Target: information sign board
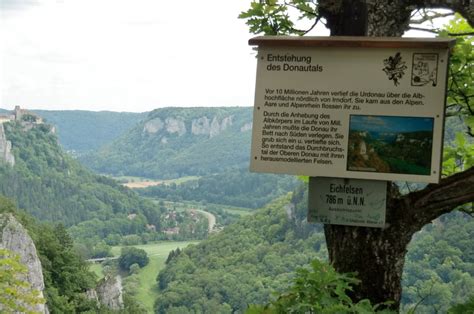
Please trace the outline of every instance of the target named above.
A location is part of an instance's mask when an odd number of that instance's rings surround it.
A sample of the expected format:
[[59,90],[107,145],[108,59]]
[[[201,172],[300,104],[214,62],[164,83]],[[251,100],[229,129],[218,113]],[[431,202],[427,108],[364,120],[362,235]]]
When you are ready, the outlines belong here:
[[442,149],[447,68],[451,40],[371,39],[357,37],[345,38],[322,37],[316,38],[259,37],[251,40],[249,44],[258,45],[258,58],[253,125],[250,171],[281,173],[300,175],[381,180],[397,180],[435,183],[439,181]]
[[316,222],[329,224],[384,228],[385,223],[386,201],[386,196],[387,182],[383,181],[369,180],[311,177],[309,182],[308,205],[308,222]]

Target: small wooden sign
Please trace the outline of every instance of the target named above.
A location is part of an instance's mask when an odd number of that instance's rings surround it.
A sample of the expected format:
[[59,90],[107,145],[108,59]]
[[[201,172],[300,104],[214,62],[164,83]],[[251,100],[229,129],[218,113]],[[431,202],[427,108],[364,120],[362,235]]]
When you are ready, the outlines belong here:
[[383,228],[385,224],[386,200],[386,196],[387,182],[383,181],[352,179],[329,178],[321,177],[311,177],[309,182],[308,203],[308,222],[342,225]]

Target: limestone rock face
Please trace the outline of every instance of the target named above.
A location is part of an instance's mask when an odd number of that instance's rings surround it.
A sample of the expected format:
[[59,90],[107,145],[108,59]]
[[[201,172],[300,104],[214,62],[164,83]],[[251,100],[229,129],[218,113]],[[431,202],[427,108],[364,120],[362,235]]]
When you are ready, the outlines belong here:
[[11,151],[12,146],[11,142],[6,139],[5,133],[4,129],[3,124],[0,123],[0,162],[3,162],[12,166],[14,166],[15,162],[15,160],[14,156]]
[[242,132],[245,132],[251,130],[252,130],[252,123],[250,122],[245,124],[240,128],[241,133]]
[[215,115],[211,120],[205,116],[192,120],[191,133],[195,135],[207,135],[211,138],[218,135],[223,131],[225,131],[228,127],[232,125],[232,116],[225,117],[220,121]]
[[[13,215],[9,214],[0,214],[0,248],[7,249],[19,255],[21,263],[27,267],[28,271],[25,280],[31,285],[30,289],[39,291],[42,298],[43,298],[44,284],[41,263],[37,254],[36,248],[26,229],[17,221]],[[46,304],[39,304],[30,310],[41,313],[49,313]]]
[[208,135],[210,131],[210,123],[209,119],[205,116],[202,117],[197,119],[192,120],[191,130],[192,134],[197,135]]
[[184,135],[186,133],[186,129],[184,121],[182,119],[172,118],[167,118],[166,121],[166,131],[171,134],[176,133],[180,136]]
[[[194,135],[206,135],[211,138],[220,134],[233,124],[233,117],[229,116],[219,119],[215,116],[211,119],[203,115],[202,117],[192,120],[190,132]],[[169,134],[177,134],[180,136],[184,135],[188,131],[186,127],[186,123],[189,123],[178,117],[169,117],[163,120],[159,118],[155,118],[145,123],[143,133],[154,134],[164,131]]]
[[122,286],[121,277],[119,276],[114,277],[110,276],[102,280],[101,281],[96,289],[97,294],[100,304],[109,308],[113,310],[118,310],[123,309],[124,305],[123,303],[122,290]]
[[155,118],[145,123],[143,131],[144,132],[151,134],[153,134],[159,132],[164,126],[164,122],[159,118]]
[[210,132],[209,134],[211,138],[218,135],[222,132],[226,130],[228,127],[232,125],[232,116],[228,116],[228,117],[223,118],[221,122],[219,124],[219,120],[218,122],[217,117],[214,117],[212,122],[211,123],[211,127]]

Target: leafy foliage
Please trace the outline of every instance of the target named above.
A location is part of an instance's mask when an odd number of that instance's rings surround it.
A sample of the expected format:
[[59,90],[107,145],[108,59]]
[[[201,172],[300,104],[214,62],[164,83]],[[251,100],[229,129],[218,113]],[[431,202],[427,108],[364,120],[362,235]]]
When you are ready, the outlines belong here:
[[[26,213],[18,211],[11,201],[3,197],[0,197],[0,213],[8,212],[14,214],[21,223],[27,230],[34,242],[41,262],[45,286],[45,293],[46,303],[51,313],[72,313],[79,309],[92,311],[97,310],[96,304],[85,297],[85,292],[89,289],[95,287],[96,276],[88,270],[88,264],[73,250],[73,242],[65,229],[62,225],[53,226],[49,224],[39,223]],[[25,295],[26,299],[32,296]],[[22,296],[17,296],[17,298],[22,298]]]
[[[298,283],[294,282],[296,268],[306,266],[316,258],[326,260],[325,238],[320,224],[309,225],[305,222],[307,207],[306,185],[302,185],[295,191],[290,204],[287,199],[281,199],[225,228],[221,233],[212,236],[198,244],[179,251],[171,252],[167,260],[167,267],[158,275],[159,296],[156,302],[156,311],[160,313],[169,312],[189,313],[203,311],[210,306],[219,313],[244,312],[250,304],[268,304],[267,308],[256,307],[264,312],[270,308],[276,311],[276,306],[310,306],[310,302],[300,302],[296,295],[288,296],[293,291],[288,285],[293,281],[293,287],[303,288],[305,284],[313,284],[311,271],[306,268],[305,274],[307,282]],[[444,311],[454,304],[464,302],[474,293],[472,281],[474,277],[472,254],[473,220],[466,214],[452,213],[439,219],[416,234],[411,243],[405,263],[405,272],[403,278],[403,308],[407,310],[412,309],[422,299],[415,313],[431,313],[434,308]],[[363,309],[369,313],[382,308],[375,308],[366,301],[359,303],[346,304],[346,308]],[[272,299],[273,292],[283,296],[279,299]]]
[[[315,1],[299,0],[282,1],[274,0],[267,0],[265,1],[252,1],[248,10],[240,14],[239,18],[248,20],[245,22],[249,27],[250,32],[257,34],[262,33],[266,35],[289,35],[293,34],[300,35],[304,35],[307,31],[298,29],[289,14],[290,9],[296,9],[294,10],[298,15],[298,20],[314,20],[317,16],[317,6]],[[314,25],[319,21],[317,19]]]
[[125,271],[131,270],[131,265],[138,265],[139,267],[143,267],[147,265],[149,261],[149,259],[145,250],[132,247],[125,247],[121,249],[121,254],[118,260],[118,264],[121,269]]
[[474,235],[474,219],[468,215],[457,211],[448,215],[443,216],[430,225],[424,227],[414,238],[408,249],[405,264],[402,283],[404,288],[402,296],[403,309],[415,309],[414,313],[427,313],[440,312],[444,313],[453,305],[467,301],[470,296],[474,294],[474,246],[471,239]]
[[286,292],[282,294],[275,300],[264,306],[252,306],[245,313],[252,314],[263,313],[267,314],[276,313],[376,313],[393,313],[387,310],[377,311],[378,306],[372,306],[369,300],[361,300],[355,304],[347,294],[351,290],[353,286],[359,283],[354,274],[340,274],[335,271],[333,267],[318,260],[311,261],[311,269],[303,268],[297,269],[293,284]]
[[11,312],[33,313],[32,309],[36,305],[46,302],[39,295],[39,291],[35,290],[31,290],[31,285],[25,279],[27,272],[27,268],[22,264],[18,255],[9,250],[0,248],[0,311]]
[[448,312],[450,314],[459,314],[470,313],[474,312],[474,296],[472,296],[467,302],[460,304],[458,304],[449,309]]
[[[462,118],[466,125],[468,130],[468,134],[474,137],[474,75],[473,71],[474,65],[474,36],[458,36],[455,48],[450,58],[447,107],[448,107],[448,115],[454,115]],[[474,29],[459,15],[456,15],[456,18],[447,25],[445,30],[442,31],[440,35],[447,38],[448,33],[473,33]]]
[[[268,301],[273,291],[282,291],[286,289],[295,269],[304,265],[316,258],[326,257],[324,238],[320,225],[310,225],[301,221],[306,214],[306,209],[302,201],[305,197],[304,188],[300,188],[293,198],[292,205],[288,205],[288,197],[275,202],[251,216],[247,216],[227,227],[221,232],[194,246],[190,246],[169,256],[167,266],[157,277],[160,292],[155,304],[157,313],[187,313],[211,311],[217,313],[243,312],[251,304],[260,304]],[[289,215],[295,219],[288,219]]]

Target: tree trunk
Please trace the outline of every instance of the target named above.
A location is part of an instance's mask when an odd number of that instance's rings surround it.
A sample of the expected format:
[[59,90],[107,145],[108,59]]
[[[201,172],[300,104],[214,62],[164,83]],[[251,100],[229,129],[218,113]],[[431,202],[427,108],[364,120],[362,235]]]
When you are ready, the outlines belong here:
[[398,310],[401,298],[401,280],[407,246],[411,237],[409,234],[401,234],[389,229],[384,230],[371,228],[351,227],[331,225],[325,225],[325,231],[330,261],[337,271],[341,273],[353,272],[357,272],[357,277],[361,282],[350,295],[354,301],[358,301],[362,299],[368,299],[374,304],[390,301],[394,301],[394,305],[389,306],[393,309]]
[[[400,196],[396,187],[389,182],[387,193],[386,229],[330,225],[325,225],[325,235],[331,264],[341,273],[356,272],[361,283],[355,287],[351,296],[354,301],[369,299],[373,304],[392,301],[388,308],[399,311],[402,290],[401,283],[405,257],[412,235],[434,219],[445,213],[452,211],[455,207],[474,199],[474,169],[472,168],[462,173],[449,177],[437,185],[430,185],[421,191]],[[407,7],[403,1],[355,1],[341,0],[337,1],[323,0],[319,2],[319,14],[326,19],[332,36],[340,35],[361,36],[401,36],[408,27],[411,11],[416,7]]]
[[388,301],[394,302],[388,307],[399,311],[402,288],[401,290],[401,282],[406,249],[413,235],[425,225],[443,214],[451,212],[455,207],[474,201],[474,167],[465,171],[441,180],[440,184],[431,184],[422,190],[402,196],[398,194],[396,186],[390,184],[387,193],[387,206],[386,225],[385,229],[331,225],[325,225],[325,232],[330,261],[337,271],[342,273],[357,272],[361,283],[355,287],[351,296],[354,301],[369,299],[373,304]]

